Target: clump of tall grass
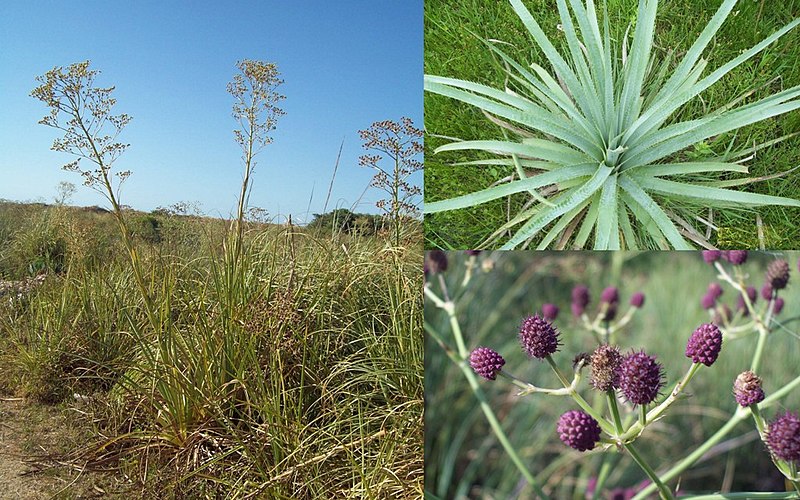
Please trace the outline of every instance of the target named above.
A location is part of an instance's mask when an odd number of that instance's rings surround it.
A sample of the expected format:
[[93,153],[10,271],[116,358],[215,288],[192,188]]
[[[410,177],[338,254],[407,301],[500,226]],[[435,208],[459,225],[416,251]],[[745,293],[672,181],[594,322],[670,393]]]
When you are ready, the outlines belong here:
[[[244,217],[256,144],[266,145],[274,122],[259,122],[259,109],[244,110],[239,92],[268,92],[257,80],[278,78],[272,69],[247,60],[229,90],[257,134],[238,134],[245,170],[237,217],[229,227],[208,223],[198,251],[180,243],[165,250],[132,235],[131,225],[118,200],[118,184],[110,167],[126,146],[106,139],[89,153],[72,120],[60,147],[97,164],[97,171],[80,171],[75,163],[67,164],[110,201],[124,251],[95,269],[75,261],[67,273],[0,322],[6,340],[3,349],[14,367],[13,381],[21,392],[49,401],[73,397],[90,407],[83,410],[96,428],[97,439],[76,455],[86,467],[118,465],[147,490],[199,497],[266,498],[356,497],[360,498],[419,497],[422,491],[422,356],[420,276],[415,272],[422,257],[417,247],[391,247],[378,238],[311,232],[289,225],[285,227],[262,225],[248,229]],[[91,109],[76,109],[112,125],[114,139],[130,118],[110,115],[110,91],[91,86],[97,73],[82,63],[46,73],[34,94],[55,109],[44,124],[58,124],[59,92],[82,92],[101,103]]]

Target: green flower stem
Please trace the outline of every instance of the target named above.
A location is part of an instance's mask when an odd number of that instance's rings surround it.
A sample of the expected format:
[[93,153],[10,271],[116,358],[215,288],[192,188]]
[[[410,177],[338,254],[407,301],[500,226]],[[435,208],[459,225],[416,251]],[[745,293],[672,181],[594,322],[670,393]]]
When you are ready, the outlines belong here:
[[[746,418],[750,411],[740,407],[731,417],[728,422],[689,455],[660,476],[661,480],[666,482],[671,480],[679,475],[694,464],[698,460],[711,448],[718,443],[734,429],[736,425]],[[759,404],[760,409],[767,408],[777,403],[784,396],[800,385],[800,375],[786,385],[772,394]],[[635,496],[633,500],[642,500],[655,491],[656,485],[649,485]]]
[[[649,411],[644,418],[645,423],[657,420],[671,404],[675,402],[682,392],[692,379],[701,365],[697,363],[693,363],[685,375],[683,379],[676,384],[668,397],[657,406]],[[642,418],[640,421],[632,425],[621,438],[623,440],[629,440],[638,436],[643,431]]]
[[643,430],[646,427],[647,423],[647,415],[646,406],[644,405],[640,405],[639,408],[640,411],[639,416],[639,422]]
[[661,481],[656,473],[638,453],[631,443],[625,443],[624,445],[631,456],[651,480],[658,489],[662,498],[669,500],[675,499],[672,493]]
[[613,389],[609,389],[606,393],[609,408],[612,415],[613,419],[616,429],[616,436],[621,436],[623,433],[623,426],[621,420],[616,397],[614,393]]
[[753,357],[750,370],[755,373],[757,373],[759,369],[761,360],[763,355],[764,348],[768,334],[768,330],[759,324],[758,327],[758,338],[755,351]]
[[[441,307],[448,315],[452,332],[458,346],[458,353],[447,353],[450,357],[459,367],[466,378],[472,390],[479,402],[481,408],[490,426],[509,457],[526,480],[531,486],[539,498],[546,499],[549,498],[542,490],[538,482],[525,465],[506,435],[478,382],[477,377],[467,362],[467,353],[459,323],[455,315],[455,308],[453,302],[438,300],[433,300],[433,297],[439,298],[426,286],[425,294]],[[426,330],[430,332],[435,331],[426,324]]]
[[600,496],[610,473],[616,464],[619,453],[612,456],[609,452],[602,455],[602,461],[600,469],[598,473],[594,491],[592,496],[592,500],[597,500],[601,498]]
[[566,379],[558,368],[550,355],[545,358],[565,388],[570,388],[570,394],[579,406],[587,413],[598,422],[603,431],[610,435],[614,435],[614,427],[606,418],[601,415],[578,393]]
[[535,393],[540,393],[557,396],[570,396],[576,383],[573,379],[573,384],[569,387],[557,389],[551,389],[541,388],[521,380],[505,371],[501,371],[497,374],[510,380],[512,384],[522,389],[518,396],[523,396]]

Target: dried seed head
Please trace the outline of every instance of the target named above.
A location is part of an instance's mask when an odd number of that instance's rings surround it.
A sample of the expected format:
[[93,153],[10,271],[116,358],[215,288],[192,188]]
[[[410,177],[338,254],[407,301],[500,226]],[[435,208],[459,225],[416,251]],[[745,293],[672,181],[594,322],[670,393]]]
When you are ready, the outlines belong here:
[[748,370],[738,375],[734,381],[733,390],[736,401],[740,406],[745,407],[761,402],[766,397],[762,388],[762,380],[751,371]]
[[778,290],[785,288],[789,279],[789,266],[787,261],[783,260],[775,260],[770,263],[767,268],[766,279],[773,289]]
[[590,383],[596,389],[603,392],[619,388],[619,375],[618,371],[622,357],[617,347],[605,344],[597,347],[591,356],[591,378]]
[[579,451],[585,451],[593,449],[600,438],[601,430],[598,422],[592,417],[583,411],[575,410],[571,410],[561,415],[557,424],[557,431],[562,442],[568,446]]
[[522,347],[529,357],[533,357],[542,359],[554,353],[558,350],[559,342],[557,329],[548,321],[536,314],[536,315],[527,317],[522,323],[519,332],[519,339]]
[[469,359],[470,365],[478,375],[489,380],[495,380],[496,376],[501,370],[505,362],[504,358],[498,353],[492,349],[484,347],[477,347],[470,355]]
[[774,456],[782,460],[789,461],[796,461],[800,460],[800,420],[796,414],[787,412],[770,423],[767,432],[767,446]]
[[701,363],[707,366],[711,366],[716,360],[720,352],[722,345],[722,333],[716,325],[708,323],[700,325],[692,334],[686,346],[685,355],[695,363]]
[[632,352],[624,356],[619,367],[619,385],[626,399],[635,405],[645,405],[654,401],[664,383],[663,378],[663,369],[661,364],[657,362],[655,356],[649,356],[643,351],[640,352]]

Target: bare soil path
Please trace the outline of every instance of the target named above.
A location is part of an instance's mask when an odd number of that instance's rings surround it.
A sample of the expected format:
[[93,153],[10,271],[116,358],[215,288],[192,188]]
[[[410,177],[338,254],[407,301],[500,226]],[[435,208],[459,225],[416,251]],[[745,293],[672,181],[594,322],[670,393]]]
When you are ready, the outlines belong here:
[[31,455],[29,435],[37,423],[29,419],[30,415],[25,406],[23,401],[18,398],[0,398],[0,498],[7,499],[43,499],[50,498],[57,490],[58,482],[53,476],[49,477],[41,473],[36,473],[37,467],[29,462]]

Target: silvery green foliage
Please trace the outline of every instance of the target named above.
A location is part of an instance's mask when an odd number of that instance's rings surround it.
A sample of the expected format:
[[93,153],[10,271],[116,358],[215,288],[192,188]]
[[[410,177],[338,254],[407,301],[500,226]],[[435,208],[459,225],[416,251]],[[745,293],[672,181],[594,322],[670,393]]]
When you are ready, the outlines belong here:
[[657,0],[639,0],[637,22],[629,52],[627,32],[619,52],[613,56],[607,15],[601,29],[593,0],[556,0],[568,53],[559,53],[521,0],[509,1],[552,68],[552,73],[537,64],[521,65],[488,40],[484,42],[505,64],[508,82],[515,87],[499,90],[478,83],[438,76],[425,75],[425,90],[479,107],[489,119],[505,128],[511,136],[506,140],[471,140],[449,143],[435,151],[481,150],[500,157],[466,164],[515,166],[518,179],[456,198],[426,203],[425,214],[470,207],[513,194],[528,192],[532,201],[484,243],[489,247],[506,231],[517,228],[501,249],[525,248],[534,241],[541,249],[570,242],[574,248],[614,249],[648,247],[687,249],[711,244],[686,220],[659,201],[667,199],[672,207],[740,208],[767,205],[800,206],[797,200],[724,188],[754,181],[691,181],[691,175],[721,172],[748,172],[741,155],[731,154],[709,161],[682,161],[677,153],[703,140],[800,108],[800,85],[751,103],[737,106],[738,100],[697,119],[668,122],[680,108],[800,23],[798,18],[719,68],[706,72],[707,61],[701,56],[737,2],[725,0],[670,75],[670,59],[658,62],[652,52]]

